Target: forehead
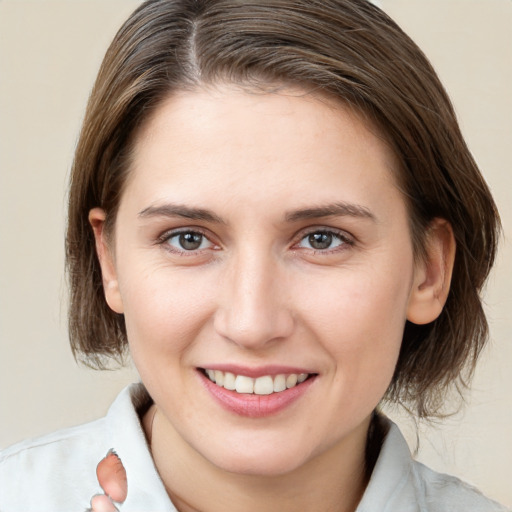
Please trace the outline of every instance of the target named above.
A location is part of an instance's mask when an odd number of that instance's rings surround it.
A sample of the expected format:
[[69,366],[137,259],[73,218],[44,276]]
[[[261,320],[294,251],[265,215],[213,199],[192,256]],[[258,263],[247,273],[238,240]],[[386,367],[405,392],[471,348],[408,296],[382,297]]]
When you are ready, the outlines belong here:
[[273,93],[254,92],[224,86],[203,90],[175,93],[162,103],[140,129],[135,139],[131,170],[126,189],[127,193],[136,191],[141,200],[147,203],[179,197],[180,201],[204,202],[248,200],[255,198],[271,203],[288,204],[292,199],[309,203],[344,200],[346,195],[352,195],[352,200],[368,201],[391,190],[399,200],[395,184],[396,158],[374,126],[343,104],[296,89],[288,89]]

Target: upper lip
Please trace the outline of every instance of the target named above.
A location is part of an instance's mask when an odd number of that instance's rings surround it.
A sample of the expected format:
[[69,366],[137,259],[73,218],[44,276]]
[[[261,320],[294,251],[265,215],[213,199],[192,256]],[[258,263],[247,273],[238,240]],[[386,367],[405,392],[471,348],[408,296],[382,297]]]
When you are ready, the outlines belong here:
[[271,376],[275,376],[281,374],[300,374],[304,373],[309,374],[317,373],[303,367],[295,367],[284,365],[266,365],[255,367],[251,367],[234,364],[214,364],[201,366],[199,367],[203,369],[218,370],[224,372],[229,372],[237,375],[241,375],[253,378],[270,375]]

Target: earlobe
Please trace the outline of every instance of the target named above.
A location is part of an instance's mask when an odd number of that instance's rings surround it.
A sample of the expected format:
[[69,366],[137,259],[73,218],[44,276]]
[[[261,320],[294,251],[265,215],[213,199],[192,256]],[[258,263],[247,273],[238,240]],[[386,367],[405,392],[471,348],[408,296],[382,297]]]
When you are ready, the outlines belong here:
[[452,228],[449,222],[440,218],[436,218],[431,222],[426,239],[425,256],[416,266],[413,285],[408,305],[407,320],[416,324],[426,324],[435,320],[440,314],[446,302],[448,296],[455,257],[456,246]]
[[93,230],[95,241],[96,251],[100,264],[105,297],[107,303],[113,311],[120,314],[124,312],[123,305],[120,293],[114,259],[110,245],[106,238],[105,227],[106,214],[102,208],[95,208],[89,211],[88,219]]

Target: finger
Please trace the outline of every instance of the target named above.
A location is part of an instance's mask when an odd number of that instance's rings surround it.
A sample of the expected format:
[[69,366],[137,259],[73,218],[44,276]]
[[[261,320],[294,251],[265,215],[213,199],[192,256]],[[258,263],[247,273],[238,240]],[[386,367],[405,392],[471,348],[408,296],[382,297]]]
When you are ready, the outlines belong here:
[[91,512],[117,512],[118,510],[113,503],[111,499],[107,496],[103,494],[99,494],[94,496],[91,500]]
[[126,471],[118,455],[111,448],[105,458],[101,460],[96,469],[98,481],[106,495],[110,496],[114,501],[122,503],[126,500],[127,492],[127,482]]

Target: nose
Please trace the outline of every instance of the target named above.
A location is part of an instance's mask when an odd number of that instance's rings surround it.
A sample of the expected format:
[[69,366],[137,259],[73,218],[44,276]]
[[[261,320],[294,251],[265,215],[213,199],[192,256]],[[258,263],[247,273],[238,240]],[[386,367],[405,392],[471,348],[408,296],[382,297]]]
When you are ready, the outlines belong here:
[[229,341],[247,349],[257,350],[290,336],[294,328],[294,320],[291,301],[288,295],[289,291],[286,285],[286,271],[269,255],[254,254],[248,255],[241,255],[232,262],[225,271],[223,283],[219,283],[220,293],[220,298],[214,321],[215,331]]

